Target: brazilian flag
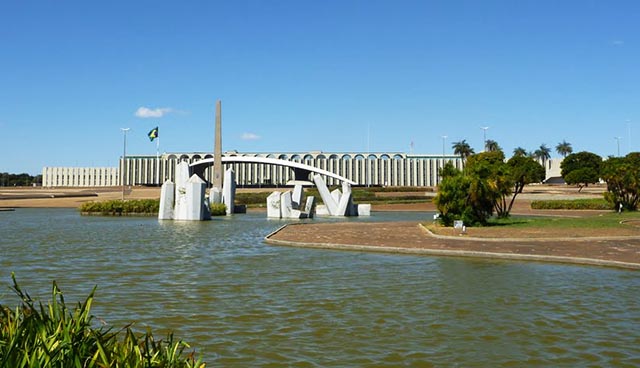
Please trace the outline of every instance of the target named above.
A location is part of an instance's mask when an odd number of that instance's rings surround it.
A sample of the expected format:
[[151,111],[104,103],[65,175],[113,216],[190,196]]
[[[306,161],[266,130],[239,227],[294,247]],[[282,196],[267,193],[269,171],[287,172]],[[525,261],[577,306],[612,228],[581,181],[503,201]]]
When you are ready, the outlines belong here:
[[148,134],[149,139],[152,141],[159,136],[158,133],[158,127],[153,128]]

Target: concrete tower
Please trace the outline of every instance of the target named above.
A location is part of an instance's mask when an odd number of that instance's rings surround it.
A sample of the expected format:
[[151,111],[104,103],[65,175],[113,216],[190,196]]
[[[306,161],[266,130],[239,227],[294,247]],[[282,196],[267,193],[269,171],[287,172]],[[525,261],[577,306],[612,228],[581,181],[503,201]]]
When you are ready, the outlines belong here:
[[215,128],[214,149],[214,163],[213,168],[214,172],[213,179],[213,187],[217,188],[218,190],[222,190],[223,178],[222,156],[222,152],[221,121],[221,101],[217,99],[216,106]]

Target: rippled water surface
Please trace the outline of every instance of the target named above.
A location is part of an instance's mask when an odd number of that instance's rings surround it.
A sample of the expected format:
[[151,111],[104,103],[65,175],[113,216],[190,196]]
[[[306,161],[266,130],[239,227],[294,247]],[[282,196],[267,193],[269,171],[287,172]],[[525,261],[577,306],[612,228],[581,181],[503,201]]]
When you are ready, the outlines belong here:
[[[285,222],[264,219],[265,214],[250,214],[193,223],[160,222],[153,218],[80,217],[75,210],[47,209],[21,209],[0,214],[0,303],[14,305],[18,302],[10,290],[10,272],[15,272],[21,285],[32,294],[48,301],[52,280],[57,280],[69,302],[83,299],[98,284],[94,315],[119,328],[134,320],[141,330],[150,325],[159,337],[171,329],[203,354],[209,366],[460,366],[640,366],[640,272],[591,267],[322,250],[270,246],[263,243],[262,238]],[[431,218],[429,213],[375,213],[371,219],[352,219],[347,221],[418,220]]]

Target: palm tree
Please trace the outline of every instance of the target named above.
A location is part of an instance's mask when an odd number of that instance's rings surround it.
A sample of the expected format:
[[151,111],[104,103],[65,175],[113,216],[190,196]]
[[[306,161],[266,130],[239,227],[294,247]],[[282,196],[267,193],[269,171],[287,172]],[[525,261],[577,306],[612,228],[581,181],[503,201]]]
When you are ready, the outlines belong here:
[[523,157],[527,156],[527,150],[521,147],[516,147],[513,151],[513,155],[517,157]]
[[468,157],[475,153],[473,149],[464,139],[461,141],[452,143],[452,149],[454,150],[454,154],[461,156],[463,167],[465,162]]
[[566,158],[567,155],[572,153],[573,151],[571,144],[564,140],[556,146],[556,151],[565,158]]
[[485,150],[489,152],[500,151],[501,149],[497,142],[493,140],[486,140],[485,145]]
[[545,145],[547,144],[542,144],[539,149],[535,151],[533,155],[537,160],[541,161],[546,171],[546,163],[549,158],[550,158],[550,154],[551,150]]

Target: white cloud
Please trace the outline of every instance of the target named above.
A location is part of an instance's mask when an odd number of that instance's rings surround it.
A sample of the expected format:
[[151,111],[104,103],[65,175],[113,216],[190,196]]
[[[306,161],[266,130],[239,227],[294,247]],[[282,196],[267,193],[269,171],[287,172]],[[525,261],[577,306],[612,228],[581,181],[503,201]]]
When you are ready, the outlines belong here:
[[259,140],[261,137],[253,133],[243,133],[241,137],[242,140]]
[[158,108],[152,109],[145,107],[140,107],[135,111],[135,116],[141,118],[159,118],[169,113],[174,112],[174,109],[170,108]]

